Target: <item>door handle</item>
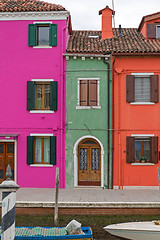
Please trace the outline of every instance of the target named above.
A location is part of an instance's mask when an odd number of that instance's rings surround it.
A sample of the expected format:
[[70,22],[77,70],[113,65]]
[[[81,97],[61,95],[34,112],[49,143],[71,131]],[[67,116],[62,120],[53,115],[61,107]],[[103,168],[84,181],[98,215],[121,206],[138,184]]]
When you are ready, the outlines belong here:
[[81,172],[84,173],[84,171]]
[[96,171],[95,172],[96,174]]

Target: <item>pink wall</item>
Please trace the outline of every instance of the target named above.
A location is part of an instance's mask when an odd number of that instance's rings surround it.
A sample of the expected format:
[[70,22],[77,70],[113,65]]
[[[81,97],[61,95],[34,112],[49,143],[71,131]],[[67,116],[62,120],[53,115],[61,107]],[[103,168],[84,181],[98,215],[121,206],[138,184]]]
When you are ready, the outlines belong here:
[[[66,116],[65,107],[65,91],[66,86],[65,81],[66,80],[63,73],[66,67],[65,60],[62,55],[66,45],[66,35],[64,29],[68,22],[64,20],[60,20],[58,21],[51,21],[57,24],[57,45],[58,46],[46,49],[37,49],[28,46],[28,24],[31,24],[35,21],[6,21],[0,22],[1,31],[0,38],[1,53],[0,64],[0,84],[0,98],[1,106],[0,129],[0,133],[19,133],[17,140],[17,183],[22,187],[55,187],[55,173],[56,167],[59,167],[60,175],[60,186],[61,188],[65,187],[65,154],[64,150],[65,136],[65,120]],[[42,114],[35,113],[31,114],[27,109],[27,82],[32,79],[53,79],[58,82],[58,110],[51,114],[46,113]],[[32,167],[27,164],[26,154],[27,148],[27,137],[32,133],[48,133],[57,136],[57,165],[52,167]]]

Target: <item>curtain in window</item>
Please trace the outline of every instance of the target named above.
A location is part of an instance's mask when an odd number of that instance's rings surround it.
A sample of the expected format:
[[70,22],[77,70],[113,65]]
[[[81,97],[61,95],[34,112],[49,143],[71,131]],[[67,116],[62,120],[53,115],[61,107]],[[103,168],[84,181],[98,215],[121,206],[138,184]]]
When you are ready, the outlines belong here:
[[48,138],[44,138],[44,163],[49,163],[50,161],[50,139]]
[[42,139],[40,138],[36,138],[35,141],[35,162],[39,162],[37,163],[42,162]]
[[41,84],[37,84],[37,91],[36,95],[37,93],[36,105],[37,109],[42,109],[42,85]]
[[135,77],[135,102],[150,102],[150,78],[148,77]]

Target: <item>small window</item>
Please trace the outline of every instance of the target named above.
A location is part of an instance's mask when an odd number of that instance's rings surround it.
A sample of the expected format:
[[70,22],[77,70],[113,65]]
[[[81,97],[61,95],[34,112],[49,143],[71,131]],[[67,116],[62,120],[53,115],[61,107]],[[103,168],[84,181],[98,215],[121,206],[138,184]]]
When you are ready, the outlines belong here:
[[160,26],[157,26],[157,38],[160,38]]
[[36,136],[27,136],[27,163],[28,165],[33,164],[50,164],[55,165],[56,163],[56,136],[40,136],[42,137]]
[[136,138],[134,139],[135,147],[135,161],[138,162],[150,162],[150,138]]
[[50,162],[50,144],[49,137],[35,137],[34,140],[34,147],[35,145],[34,152],[34,163],[37,164],[49,164]]
[[56,111],[57,109],[57,83],[56,81],[44,82],[32,81],[28,81],[27,84],[27,110],[47,110]]
[[89,79],[82,79],[78,80],[78,93],[77,102],[77,106],[86,107],[95,107],[99,106],[99,80]]
[[142,103],[147,102],[145,103],[151,102],[155,103],[159,102],[159,76],[157,75],[127,75],[126,78],[126,101],[130,103],[136,102],[137,103]]
[[128,136],[127,138],[126,136],[126,162],[129,163],[158,163],[158,137],[151,137],[145,136],[132,137]]
[[150,102],[150,77],[146,77],[142,76],[143,77],[135,77],[135,84],[134,82],[135,86],[135,102]]
[[50,93],[51,89],[50,87],[50,83],[36,83],[35,86],[35,109],[40,110],[49,110],[50,108]]
[[40,24],[38,23],[34,23],[36,24],[29,24],[28,29],[28,45],[31,46],[45,47],[48,46],[57,46],[57,24],[44,23]]
[[49,47],[49,25],[37,25],[37,46],[46,46],[48,45]]

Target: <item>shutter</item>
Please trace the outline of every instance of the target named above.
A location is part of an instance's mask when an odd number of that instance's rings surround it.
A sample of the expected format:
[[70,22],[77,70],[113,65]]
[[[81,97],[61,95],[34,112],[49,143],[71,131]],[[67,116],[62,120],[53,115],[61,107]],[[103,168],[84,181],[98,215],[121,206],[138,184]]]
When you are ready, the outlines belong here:
[[56,165],[56,136],[51,136],[50,139],[50,164]]
[[88,81],[89,83],[89,106],[97,106],[97,80],[90,80]]
[[127,163],[131,163],[135,162],[135,146],[134,137],[126,137],[126,161]]
[[127,75],[126,78],[126,101],[130,103],[130,102],[134,102],[135,101],[134,92],[134,76],[132,75]]
[[52,110],[56,111],[57,109],[57,81],[54,81],[50,83],[51,92],[50,95],[50,110]]
[[157,75],[151,75],[150,79],[151,81],[151,102],[155,102],[155,103],[159,102],[159,76]]
[[36,46],[36,24],[29,24],[28,27],[28,45],[31,46]]
[[156,24],[147,24],[147,38],[156,38]]
[[49,39],[50,37],[49,42],[50,42],[49,45],[52,46],[57,46],[57,24],[50,24],[50,30]]
[[34,137],[32,136],[27,136],[27,164],[29,165],[34,163]]
[[27,81],[27,110],[34,110],[35,108],[35,86],[34,81]]
[[151,162],[156,164],[157,162],[158,164],[158,137],[151,137]]
[[87,98],[88,94],[88,81],[86,80],[80,80],[80,106],[87,106],[88,104],[88,96]]

